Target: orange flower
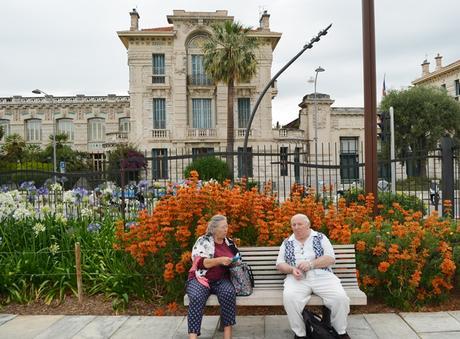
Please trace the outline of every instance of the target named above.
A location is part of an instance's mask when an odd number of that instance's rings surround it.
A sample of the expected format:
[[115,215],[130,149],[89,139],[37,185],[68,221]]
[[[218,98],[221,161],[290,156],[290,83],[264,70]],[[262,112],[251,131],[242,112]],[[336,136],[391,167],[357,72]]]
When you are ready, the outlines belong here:
[[181,263],[183,262],[180,262],[176,264],[175,267],[175,271],[179,274],[183,273],[185,272],[185,268],[183,264]]
[[416,270],[412,275],[409,281],[409,284],[414,287],[418,287],[420,282],[421,276],[421,272],[420,270]]
[[173,314],[177,312],[178,308],[178,304],[176,302],[172,302],[168,304],[167,307],[168,312]]
[[158,308],[154,311],[154,316],[163,316],[165,315],[165,311],[164,308],[160,307]]
[[165,270],[163,274],[163,277],[166,282],[170,281],[174,279],[174,264],[172,263],[167,263],[165,266]]
[[378,270],[381,272],[386,272],[388,269],[390,265],[388,262],[384,261],[382,263],[381,261],[378,267]]
[[356,244],[355,246],[357,251],[362,252],[365,250],[366,246],[366,242],[361,240],[359,240]]
[[454,262],[450,259],[449,258],[445,258],[441,264],[440,266],[442,273],[447,274],[445,275],[452,276],[455,272],[456,266]]

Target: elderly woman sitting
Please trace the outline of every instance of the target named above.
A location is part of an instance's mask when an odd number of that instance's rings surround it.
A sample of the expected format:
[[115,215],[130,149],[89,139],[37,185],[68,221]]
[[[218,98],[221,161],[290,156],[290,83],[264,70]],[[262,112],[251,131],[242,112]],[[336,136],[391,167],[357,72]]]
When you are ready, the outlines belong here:
[[221,306],[221,321],[224,328],[224,339],[232,338],[232,327],[235,323],[236,300],[236,296],[234,287],[229,279],[229,266],[232,262],[232,258],[238,254],[238,250],[232,240],[226,237],[228,228],[227,220],[225,216],[219,215],[215,215],[209,221],[206,234],[198,238],[193,248],[192,253],[193,265],[189,273],[186,289],[190,302],[188,312],[188,328],[189,338],[196,338],[200,333],[202,318],[206,302],[210,294],[216,294]]

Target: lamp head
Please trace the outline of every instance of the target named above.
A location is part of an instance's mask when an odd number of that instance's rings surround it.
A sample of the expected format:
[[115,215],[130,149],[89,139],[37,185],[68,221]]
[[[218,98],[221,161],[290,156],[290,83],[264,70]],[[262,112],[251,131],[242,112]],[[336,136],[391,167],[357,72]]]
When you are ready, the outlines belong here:
[[32,89],[32,93],[37,94],[42,94],[42,91],[38,89],[34,89],[33,91]]
[[320,66],[315,70],[316,73],[323,72],[326,70]]

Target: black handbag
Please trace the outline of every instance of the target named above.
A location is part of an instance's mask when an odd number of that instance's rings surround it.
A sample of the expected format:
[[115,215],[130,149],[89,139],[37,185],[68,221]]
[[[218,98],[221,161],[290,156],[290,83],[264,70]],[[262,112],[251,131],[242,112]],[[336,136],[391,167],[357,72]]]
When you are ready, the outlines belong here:
[[339,339],[340,337],[336,330],[332,326],[330,322],[330,311],[327,307],[323,307],[323,315],[322,317],[315,313],[310,311],[306,308],[303,310],[302,315],[305,323],[306,329],[306,337],[310,339]]

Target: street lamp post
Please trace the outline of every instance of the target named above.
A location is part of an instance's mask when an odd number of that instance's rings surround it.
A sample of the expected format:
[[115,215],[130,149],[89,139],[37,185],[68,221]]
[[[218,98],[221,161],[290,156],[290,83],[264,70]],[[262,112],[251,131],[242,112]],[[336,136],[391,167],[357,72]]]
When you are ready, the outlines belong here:
[[[52,119],[53,125],[52,123],[53,131],[52,145],[53,147],[53,159],[54,183],[56,183],[57,164],[56,147],[56,126],[55,121],[54,114],[52,111]],[[52,101],[53,97],[54,96],[50,95],[43,91],[39,89],[36,89],[32,91],[32,93],[37,94],[42,94],[51,101]]]
[[318,170],[318,134],[317,136],[318,130],[318,118],[317,97],[317,83],[318,73],[326,71],[320,66],[315,70],[314,89],[314,117],[315,121],[314,128],[314,134],[315,156],[315,167],[316,189],[316,194],[319,194]]

